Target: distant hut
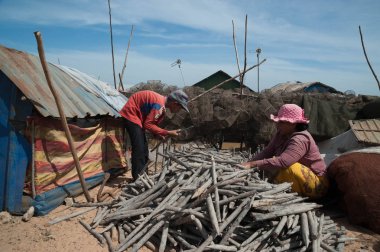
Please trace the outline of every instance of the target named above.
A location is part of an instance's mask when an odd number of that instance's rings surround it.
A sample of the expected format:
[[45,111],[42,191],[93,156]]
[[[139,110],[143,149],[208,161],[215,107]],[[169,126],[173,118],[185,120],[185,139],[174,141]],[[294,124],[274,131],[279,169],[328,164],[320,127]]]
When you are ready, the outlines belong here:
[[[218,84],[231,78],[233,78],[232,77],[220,69],[219,71],[194,84],[193,87],[199,87],[208,90],[212,88]],[[236,89],[240,88],[240,82],[235,79],[232,80],[224,84],[220,87],[221,89],[230,90]],[[245,85],[243,85],[243,88],[246,88],[250,90],[248,91],[255,92]]]
[[272,94],[293,93],[297,92],[312,93],[329,93],[342,94],[342,92],[338,91],[334,88],[320,82],[309,82],[303,83],[298,81],[296,82],[291,82],[281,83],[276,85],[269,89],[264,90],[264,92],[268,92]]

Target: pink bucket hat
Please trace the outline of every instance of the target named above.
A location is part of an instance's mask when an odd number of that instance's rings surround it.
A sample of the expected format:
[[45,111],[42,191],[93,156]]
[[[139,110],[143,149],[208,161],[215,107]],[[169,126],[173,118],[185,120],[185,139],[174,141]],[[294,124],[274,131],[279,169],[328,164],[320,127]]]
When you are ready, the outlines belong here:
[[282,121],[286,121],[292,123],[301,123],[308,124],[309,120],[304,116],[304,111],[302,108],[295,104],[285,104],[280,107],[280,108],[278,112],[278,115],[276,116],[272,114],[270,115],[270,119],[276,122]]

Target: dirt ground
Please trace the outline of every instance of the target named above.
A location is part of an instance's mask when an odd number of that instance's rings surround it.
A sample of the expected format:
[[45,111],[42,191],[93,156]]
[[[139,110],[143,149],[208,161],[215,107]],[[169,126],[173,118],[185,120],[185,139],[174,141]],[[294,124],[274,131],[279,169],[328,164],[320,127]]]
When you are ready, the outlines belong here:
[[[63,204],[45,216],[34,217],[28,222],[22,221],[22,216],[12,216],[11,221],[5,224],[0,222],[0,252],[20,251],[39,252],[43,251],[48,252],[52,251],[56,252],[77,251],[85,252],[89,251],[94,252],[105,252],[109,250],[106,244],[103,248],[95,237],[89,233],[79,222],[80,219],[87,223],[91,223],[96,214],[96,209],[79,216],[66,221],[63,221],[53,225],[47,223],[56,218],[68,215],[74,212],[81,210],[81,208],[68,207]],[[115,188],[109,186],[117,184],[130,178],[129,174],[112,180],[104,187],[103,192],[107,191],[111,191]],[[100,187],[99,185],[89,191],[92,198],[95,198]],[[86,202],[86,198],[82,195],[75,198],[75,202]],[[139,251],[146,252],[151,250],[143,248]],[[114,241],[114,247],[117,247],[117,241]]]
[[352,225],[348,222],[347,218],[337,218],[339,219],[334,219],[335,222],[342,226],[346,227],[347,231],[347,236],[350,237],[357,238],[358,240],[354,242],[352,242],[346,243],[345,250],[346,251],[374,251],[379,252],[380,250],[380,235],[360,226]]
[[[45,216],[39,217],[34,217],[28,222],[23,222],[20,216],[13,216],[9,222],[4,224],[0,223],[0,252],[17,251],[24,251],[35,252],[45,251],[49,252],[78,251],[84,252],[88,251],[95,252],[103,252],[108,251],[107,246],[101,247],[97,240],[79,223],[80,219],[89,224],[96,214],[96,209],[81,216],[49,226],[48,222],[58,217],[64,216],[73,212],[78,211],[78,208],[72,208],[62,205]],[[380,251],[380,235],[372,232],[364,228],[349,224],[346,218],[334,219],[340,225],[344,225],[348,232],[349,237],[358,238],[358,241],[347,243],[345,251]],[[118,181],[110,181],[112,185],[129,178],[128,174],[123,177],[116,178]],[[89,191],[92,197],[96,197],[99,186]],[[80,196],[75,199],[76,202],[85,202],[84,196]],[[140,251],[146,252],[151,250],[143,247]],[[110,187],[105,187],[105,189],[110,189]]]

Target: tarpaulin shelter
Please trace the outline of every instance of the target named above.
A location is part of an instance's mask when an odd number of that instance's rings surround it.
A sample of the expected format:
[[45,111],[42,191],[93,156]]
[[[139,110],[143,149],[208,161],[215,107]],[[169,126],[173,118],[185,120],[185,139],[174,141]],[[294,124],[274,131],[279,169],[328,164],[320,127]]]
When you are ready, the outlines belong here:
[[[59,113],[53,96],[48,86],[39,58],[23,52],[0,46],[0,210],[6,210],[13,213],[21,213],[23,209],[23,191],[31,194],[35,197],[31,204],[35,205],[38,214],[44,214],[51,210],[62,202],[63,198],[69,194],[78,194],[81,189],[69,147],[59,117]],[[56,91],[60,97],[73,139],[84,177],[89,187],[93,186],[101,181],[105,171],[115,168],[125,168],[127,164],[123,147],[124,139],[124,129],[118,112],[128,99],[104,82],[95,79],[74,69],[49,63],[48,68]]]
[[327,85],[320,82],[308,82],[302,83],[304,82],[295,81],[297,82],[292,82],[280,83],[274,86],[269,89],[263,90],[272,94],[278,94],[294,92],[302,92],[309,93],[313,92],[320,93],[340,93],[341,95],[341,92],[332,87]]

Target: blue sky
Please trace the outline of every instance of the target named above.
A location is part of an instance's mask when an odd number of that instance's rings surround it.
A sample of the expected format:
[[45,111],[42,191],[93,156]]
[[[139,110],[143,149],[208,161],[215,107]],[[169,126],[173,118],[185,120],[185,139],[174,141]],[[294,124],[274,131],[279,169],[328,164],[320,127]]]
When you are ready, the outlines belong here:
[[[260,68],[260,88],[268,88],[276,84],[291,81],[311,82],[318,81],[332,86],[341,91],[353,90],[358,94],[379,95],[380,91],[363,55],[358,28],[361,25],[368,57],[376,73],[380,76],[380,0],[316,0],[312,1],[296,0],[239,0],[111,0],[116,74],[121,73],[132,23],[135,27],[123,82],[129,86],[148,80],[160,80],[171,85],[184,86],[179,68],[170,66],[178,58],[182,60],[181,67],[186,85],[191,85],[219,70],[223,70],[232,76],[238,74],[232,37],[232,19],[235,24],[236,39],[241,67],[244,59],[244,29],[245,15],[248,15],[247,61],[249,66],[256,64],[257,60],[255,50],[259,47],[263,50],[259,59],[268,59]],[[46,55],[49,61],[72,67],[109,83],[113,85],[112,63],[110,43],[108,7],[108,0],[0,0],[0,45],[37,54],[37,46],[33,32],[37,30],[42,33]],[[246,85],[257,90],[257,71],[253,70],[246,74]]]

